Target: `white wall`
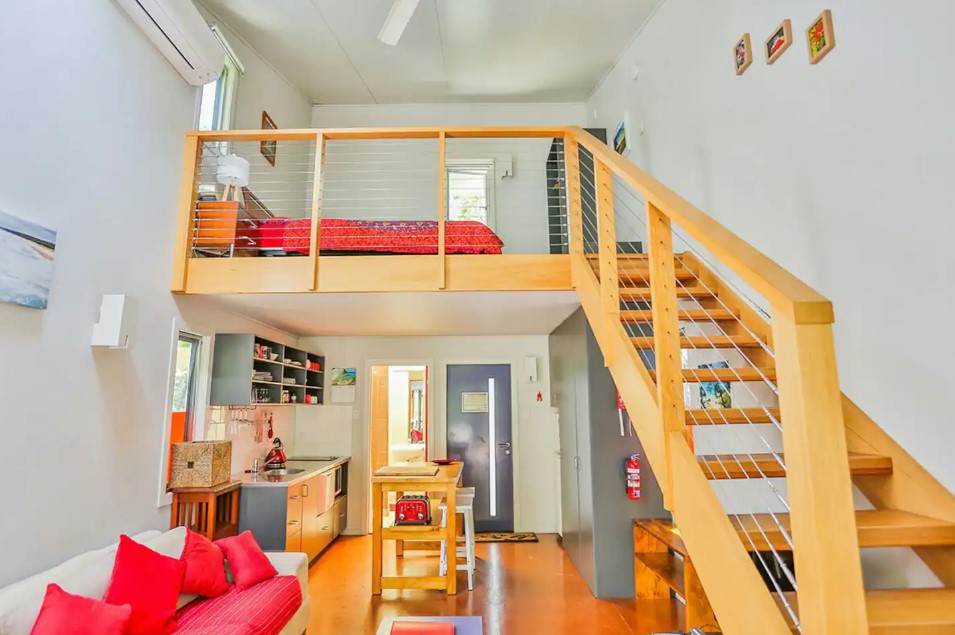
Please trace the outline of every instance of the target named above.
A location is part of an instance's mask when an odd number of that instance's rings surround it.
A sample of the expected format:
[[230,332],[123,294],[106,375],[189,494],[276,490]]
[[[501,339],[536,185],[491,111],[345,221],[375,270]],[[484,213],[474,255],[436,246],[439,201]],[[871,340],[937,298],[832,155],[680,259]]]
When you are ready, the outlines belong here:
[[[327,146],[324,215],[332,218],[430,220],[436,218],[438,193],[437,170],[437,141],[402,140],[398,141],[331,141]],[[447,158],[494,160],[498,171],[495,182],[496,218],[495,231],[504,243],[504,253],[548,253],[546,165],[551,139],[450,139],[447,144]],[[580,125],[586,120],[583,104],[404,104],[363,106],[314,106],[312,122],[314,127],[513,126]],[[500,165],[505,158],[513,159],[514,173],[513,178],[501,178]]]
[[[557,420],[550,407],[548,364],[541,362],[540,382],[532,384],[521,380],[524,356],[534,355],[540,360],[548,359],[548,338],[541,336],[426,337],[381,338],[369,337],[323,337],[302,339],[302,346],[325,354],[327,368],[352,367],[358,369],[355,405],[328,405],[300,410],[297,415],[295,444],[297,453],[318,455],[341,454],[348,448],[353,458],[349,479],[349,532],[361,532],[365,526],[370,468],[367,461],[369,450],[369,369],[372,363],[427,363],[431,367],[430,413],[429,426],[431,455],[442,458],[446,451],[446,366],[458,363],[512,363],[513,390],[516,530],[548,533],[557,531],[559,508],[558,484],[550,475],[554,473],[558,443]],[[542,402],[535,400],[538,392],[542,392]]]
[[[262,111],[267,111],[279,129],[309,128],[311,118],[311,103],[305,96],[227,25],[220,21],[215,14],[200,5],[200,10],[209,23],[217,25],[245,69],[238,87],[232,126],[232,130],[261,129]],[[249,188],[275,215],[300,218],[310,216],[314,165],[314,141],[286,141],[278,144],[275,165],[271,165],[260,152],[260,143],[256,142],[231,142],[228,151],[250,160],[250,179]],[[215,160],[204,162],[201,178],[203,184],[215,184]]]
[[[900,7],[863,0],[835,0],[820,6],[793,0],[666,1],[588,102],[590,123],[613,129],[628,111],[634,148],[630,158],[833,300],[837,318],[835,333],[843,390],[948,487],[955,488],[955,466],[950,457],[955,435],[947,394],[955,375],[948,361],[955,357],[955,341],[945,335],[943,316],[955,309],[951,280],[955,259],[950,243],[955,226],[949,185],[955,165],[955,128],[951,123],[953,88],[948,30],[955,16],[955,4],[938,0],[916,0]],[[731,49],[743,32],[751,32],[754,45],[761,43],[782,19],[792,18],[796,43],[771,67],[760,50],[744,77],[734,73]],[[817,66],[809,65],[804,30],[825,6],[832,9],[839,46]],[[641,68],[638,82],[630,79],[633,66]],[[636,135],[642,121],[646,134]]]
[[[110,2],[58,2],[0,3],[0,23],[10,25],[0,40],[0,59],[11,62],[0,65],[0,84],[6,87],[0,135],[12,151],[0,154],[0,208],[55,228],[59,233],[50,308],[44,312],[0,303],[0,400],[5,406],[0,428],[8,442],[0,446],[0,462],[9,477],[0,480],[0,544],[0,586],[62,561],[80,551],[115,541],[119,533],[168,526],[168,510],[156,507],[174,318],[220,331],[257,330],[270,337],[283,336],[193,298],[175,299],[168,293],[184,132],[194,127],[196,89],[187,85],[118,6]],[[128,293],[134,300],[131,348],[125,351],[93,350],[89,344],[102,293]]]

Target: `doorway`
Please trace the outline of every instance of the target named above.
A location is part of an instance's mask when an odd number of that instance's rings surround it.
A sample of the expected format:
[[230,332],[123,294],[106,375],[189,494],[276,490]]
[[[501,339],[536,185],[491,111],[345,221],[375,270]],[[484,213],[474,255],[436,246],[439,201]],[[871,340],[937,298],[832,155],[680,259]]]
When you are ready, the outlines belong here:
[[475,487],[474,511],[476,532],[510,532],[514,530],[514,500],[511,391],[511,366],[504,364],[483,365],[447,365],[447,445],[449,458],[456,457],[464,461],[463,486]]
[[[372,365],[370,371],[371,379],[370,402],[371,448],[371,467],[369,476],[382,466],[426,462],[429,457],[429,368],[424,365]],[[394,504],[393,495],[389,499],[389,505]]]

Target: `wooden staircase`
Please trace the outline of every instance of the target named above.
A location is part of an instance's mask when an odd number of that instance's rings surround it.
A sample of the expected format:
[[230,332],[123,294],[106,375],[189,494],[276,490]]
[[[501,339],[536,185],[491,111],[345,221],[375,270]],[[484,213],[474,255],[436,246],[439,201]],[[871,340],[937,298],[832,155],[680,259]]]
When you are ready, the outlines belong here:
[[[883,439],[873,445],[858,441],[849,430],[847,460],[850,477],[876,508],[855,511],[855,531],[859,548],[911,547],[924,559],[947,587],[869,591],[864,594],[869,633],[884,635],[955,635],[955,514],[951,496],[923,471],[896,476],[895,457],[901,457],[908,470],[915,462],[896,445],[889,454],[873,450],[890,445]],[[672,295],[677,301],[678,321],[692,331],[708,328],[712,333],[687,335],[680,328],[679,348],[695,352],[734,351],[741,360],[731,368],[682,368],[677,372],[682,383],[725,382],[736,384],[747,382],[767,383],[777,390],[778,376],[771,324],[690,253],[674,254]],[[615,273],[620,324],[634,352],[659,351],[660,342],[651,328],[659,315],[655,312],[648,254],[618,254]],[[637,583],[651,586],[643,597],[662,597],[659,589],[670,588],[687,601],[686,616],[698,615],[700,620],[713,618],[708,606],[691,610],[692,583],[684,581],[684,566],[675,564],[675,556],[692,556],[674,524],[658,521],[657,538],[666,544],[666,553],[641,553],[637,548]],[[786,478],[787,454],[759,454],[746,453],[696,456],[701,472],[709,480]],[[736,533],[746,551],[792,551],[792,519],[789,513],[753,513],[730,517]],[[776,403],[759,407],[702,409],[685,409],[682,418],[689,431],[698,426],[740,426],[749,429],[755,424],[778,424],[785,431],[786,420]],[[589,254],[576,276],[591,274],[592,291],[606,290],[607,264],[599,254]],[[901,503],[900,492],[912,490],[912,482],[923,482],[931,494],[910,509]],[[629,356],[642,362],[640,368],[659,397],[658,370],[649,368],[646,355]],[[587,312],[595,331],[614,328],[594,323],[606,314],[605,302],[601,311]],[[940,503],[944,519],[915,511]],[[859,411],[847,412],[847,425],[852,422],[850,415],[867,419],[866,428],[878,428]],[[608,367],[617,368],[620,350],[608,354]],[[797,594],[788,594],[787,601],[798,610]],[[695,626],[713,630],[713,624],[685,624],[687,628]],[[581,293],[585,309],[593,294]],[[776,592],[773,598],[782,605],[782,599]],[[724,582],[734,584],[729,574]],[[610,340],[605,330],[602,340]],[[796,575],[798,585],[802,568]]]

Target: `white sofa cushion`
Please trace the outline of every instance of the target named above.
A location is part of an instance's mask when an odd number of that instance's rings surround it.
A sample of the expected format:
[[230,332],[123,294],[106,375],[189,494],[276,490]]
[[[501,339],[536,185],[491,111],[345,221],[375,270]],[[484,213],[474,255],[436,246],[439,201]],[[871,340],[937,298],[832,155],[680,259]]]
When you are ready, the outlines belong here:
[[[56,583],[69,593],[97,599],[104,597],[111,576],[118,542],[101,549],[83,553],[60,565],[19,582],[0,592],[0,635],[29,635],[40,611],[47,587],[51,583]],[[173,548],[172,539],[162,540],[166,534],[156,531],[149,531],[133,536],[134,540],[148,546],[157,540],[159,547],[167,550]],[[180,554],[184,544],[185,534],[183,530]]]

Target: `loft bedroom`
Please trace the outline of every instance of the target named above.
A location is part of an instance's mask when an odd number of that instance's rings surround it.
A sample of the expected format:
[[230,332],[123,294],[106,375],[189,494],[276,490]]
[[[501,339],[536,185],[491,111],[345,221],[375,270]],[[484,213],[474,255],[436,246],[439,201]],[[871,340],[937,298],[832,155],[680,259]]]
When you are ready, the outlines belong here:
[[[402,291],[547,291],[570,289],[568,193],[568,170],[564,155],[565,138],[586,135],[588,144],[600,143],[589,134],[566,127],[517,127],[509,128],[421,128],[194,132],[187,135],[173,291],[187,293]],[[590,210],[595,189],[591,171],[584,180],[590,193]]]

